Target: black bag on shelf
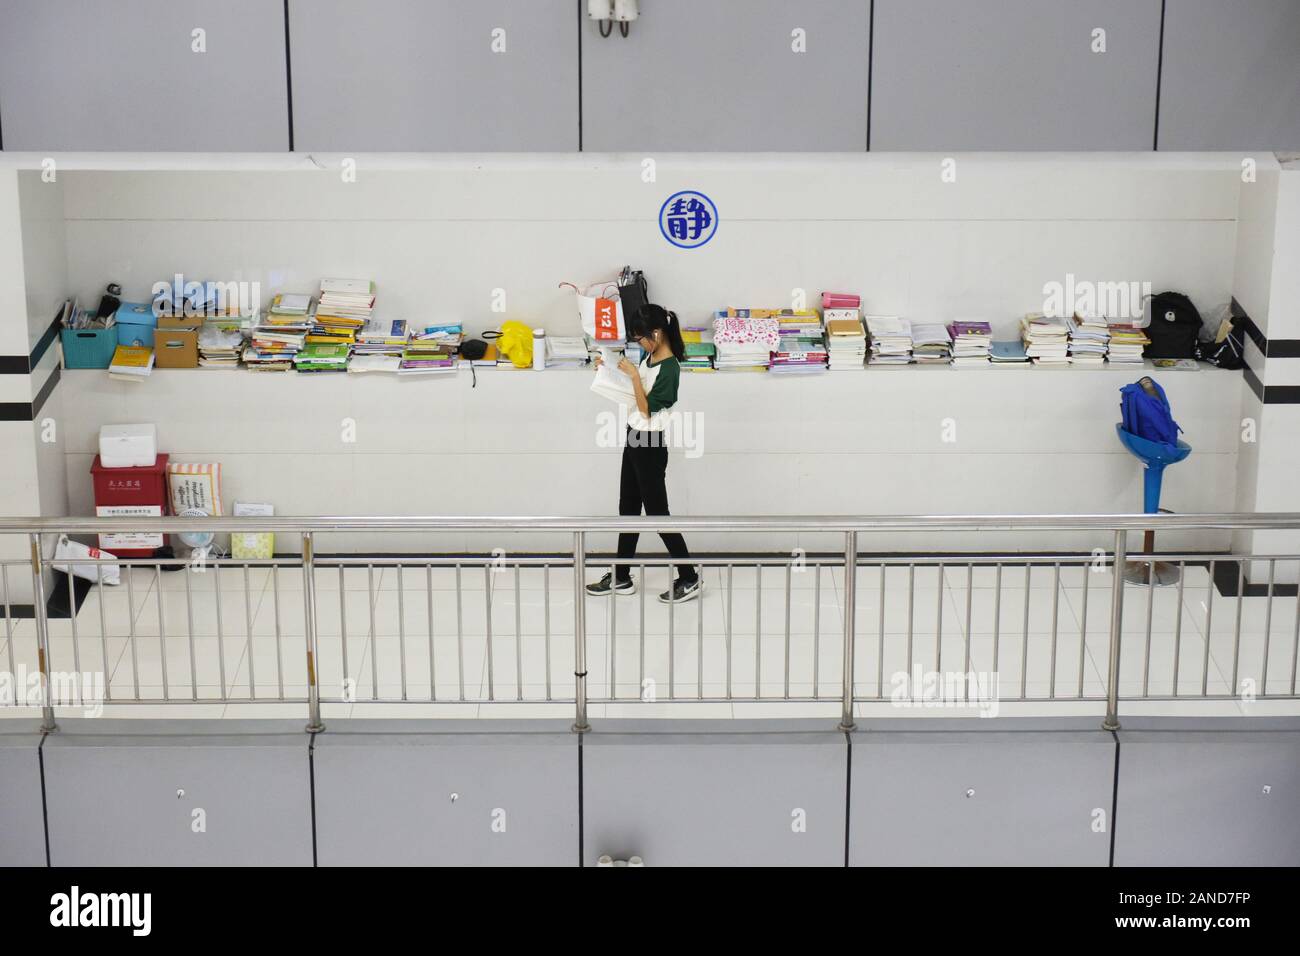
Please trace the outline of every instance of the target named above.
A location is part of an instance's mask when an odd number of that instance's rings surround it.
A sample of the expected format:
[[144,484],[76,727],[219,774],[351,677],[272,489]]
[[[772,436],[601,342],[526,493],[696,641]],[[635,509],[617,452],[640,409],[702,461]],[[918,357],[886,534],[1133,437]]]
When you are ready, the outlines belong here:
[[1230,316],[1222,322],[1226,329],[1220,327],[1219,338],[1197,342],[1198,351],[1197,358],[1221,369],[1236,370],[1244,367],[1244,330],[1241,318],[1237,316]]
[[642,271],[632,270],[630,266],[625,266],[618,278],[618,287],[620,300],[624,318],[628,328],[628,341],[631,341],[630,334],[631,321],[644,305],[649,303],[648,290],[648,284]]
[[1201,316],[1189,298],[1181,293],[1165,292],[1152,296],[1147,306],[1150,321],[1145,331],[1151,342],[1144,350],[1143,355],[1147,358],[1161,358],[1184,359],[1196,357],[1198,340],[1202,324]]

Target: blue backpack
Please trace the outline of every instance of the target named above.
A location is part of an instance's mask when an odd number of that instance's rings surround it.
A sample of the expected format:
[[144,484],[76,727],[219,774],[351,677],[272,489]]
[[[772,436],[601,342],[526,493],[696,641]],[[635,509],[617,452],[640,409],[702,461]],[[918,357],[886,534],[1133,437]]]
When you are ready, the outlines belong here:
[[[1170,406],[1164,391],[1153,379],[1145,378],[1138,382],[1121,387],[1121,402],[1122,426],[1125,430],[1142,438],[1177,446],[1178,435],[1182,430],[1172,417]],[[1150,394],[1144,385],[1148,385],[1155,394]]]

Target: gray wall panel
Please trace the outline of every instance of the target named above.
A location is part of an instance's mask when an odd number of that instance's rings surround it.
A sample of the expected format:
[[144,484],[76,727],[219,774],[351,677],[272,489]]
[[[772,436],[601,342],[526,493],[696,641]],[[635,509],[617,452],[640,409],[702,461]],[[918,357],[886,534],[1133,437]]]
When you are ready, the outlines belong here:
[[38,750],[41,740],[37,722],[24,720],[8,720],[0,724],[0,866],[44,866],[46,861],[40,771]]
[[[738,732],[726,733],[728,722],[663,721],[640,732],[628,722],[604,721],[584,738],[584,861],[593,866],[602,853],[620,859],[639,854],[647,866],[774,865],[843,866],[846,786],[846,745],[843,735],[828,730],[826,721],[812,721],[809,730],[780,730],[781,722],[770,722],[776,732],[764,732],[742,720],[729,723]],[[794,831],[795,810],[804,811],[805,832]]]
[[[942,729],[910,731],[884,720],[853,736],[850,861],[853,866],[1051,865],[1104,866],[1108,863],[1114,756],[1114,738],[1098,729],[1025,732],[994,730],[1003,721],[967,721],[964,732]],[[1094,830],[1095,810],[1102,810],[1104,830]]]
[[[288,149],[288,117],[283,4],[278,0],[114,0],[0,0],[0,113],[5,150],[280,151]],[[192,52],[192,33],[198,27],[206,31],[206,52]]]
[[[297,0],[290,1],[295,147],[298,151],[576,151],[578,147],[578,19],[573,0]],[[492,52],[493,30],[505,30],[505,52]]]
[[[795,5],[783,0],[647,0],[625,39],[617,33],[602,39],[594,22],[583,21],[583,144],[586,151],[862,151],[866,149],[869,25],[869,0],[808,0]],[[792,30],[805,30],[806,53],[792,52]]]
[[[1148,150],[1153,149],[1161,0],[875,0],[872,82],[871,150]],[[1106,53],[1091,52],[1093,28],[1106,30]]]
[[578,740],[567,728],[548,721],[479,723],[446,721],[428,722],[408,733],[376,733],[375,721],[335,721],[316,739],[315,762],[318,849],[320,865],[482,865],[575,866],[578,861]]
[[[298,721],[288,723],[227,721],[65,720],[44,747],[52,865],[143,865],[310,865],[312,861],[308,740]],[[206,833],[192,831],[194,809],[206,811]]]
[[1160,111],[1159,148],[1174,150],[1300,150],[1300,2],[1287,0],[1167,0]]
[[1132,730],[1133,722],[1119,732],[1121,742],[1115,858],[1116,866],[1300,866],[1300,730],[1248,730],[1246,720],[1238,717],[1212,730]]

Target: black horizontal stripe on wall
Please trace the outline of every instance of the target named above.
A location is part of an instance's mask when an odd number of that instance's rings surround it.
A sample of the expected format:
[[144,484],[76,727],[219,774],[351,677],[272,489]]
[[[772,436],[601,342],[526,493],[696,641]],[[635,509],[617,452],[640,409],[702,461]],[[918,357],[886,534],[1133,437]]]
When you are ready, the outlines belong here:
[[1275,338],[1270,340],[1240,305],[1234,297],[1231,301],[1231,314],[1241,322],[1245,333],[1266,358],[1300,358],[1300,339],[1287,339]]
[[41,410],[61,378],[61,368],[56,367],[51,373],[35,398],[30,402],[6,402],[0,403],[0,421],[11,422],[31,422],[36,420]]
[[61,309],[60,312],[42,334],[40,338],[29,354],[9,355],[0,355],[0,374],[29,374],[36,369],[51,345],[58,336],[60,331]]

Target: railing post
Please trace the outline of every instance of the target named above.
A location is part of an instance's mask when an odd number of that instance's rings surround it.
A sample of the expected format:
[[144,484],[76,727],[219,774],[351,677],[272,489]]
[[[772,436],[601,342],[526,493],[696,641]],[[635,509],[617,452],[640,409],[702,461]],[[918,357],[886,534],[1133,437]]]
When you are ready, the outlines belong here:
[[1112,598],[1109,633],[1106,713],[1102,726],[1105,731],[1119,730],[1118,709],[1119,676],[1123,605],[1124,567],[1126,560],[1126,530],[1117,530],[1115,534],[1114,555],[1112,570]]
[[318,655],[317,638],[316,601],[314,582],[314,542],[312,532],[302,532],[302,569],[303,569],[307,679],[309,719],[306,729],[310,734],[324,731],[324,725],[321,719],[317,666]]
[[842,718],[838,728],[841,732],[852,732],[855,728],[853,711],[854,703],[854,666],[857,542],[857,532],[850,530],[845,533],[844,631],[843,640],[843,685]]
[[[41,729],[45,734],[58,730],[55,720],[49,671],[48,628],[43,577],[43,557],[40,533],[31,533],[29,537],[33,587],[33,604],[38,646],[38,666],[41,684],[42,718]],[[73,592],[70,614],[76,615],[75,598],[75,588]]]
[[575,669],[575,721],[571,729],[576,733],[585,733],[591,730],[587,717],[587,683],[585,608],[585,547],[584,532],[574,532],[573,554]]

